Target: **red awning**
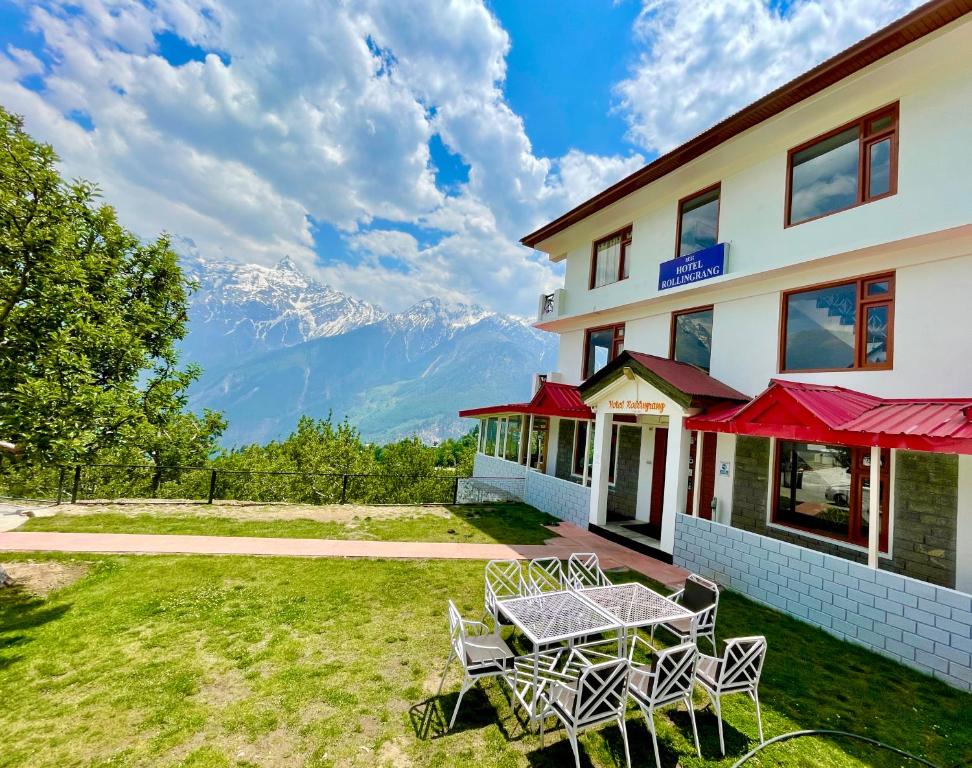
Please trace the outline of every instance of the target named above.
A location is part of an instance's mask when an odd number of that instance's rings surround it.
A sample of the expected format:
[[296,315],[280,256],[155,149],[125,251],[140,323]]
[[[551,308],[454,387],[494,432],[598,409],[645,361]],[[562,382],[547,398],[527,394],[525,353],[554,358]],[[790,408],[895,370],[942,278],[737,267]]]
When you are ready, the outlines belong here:
[[972,398],[948,399],[885,399],[840,387],[803,383],[774,379],[766,390],[749,402],[740,406],[719,405],[686,420],[686,429],[868,447],[872,446],[932,452],[972,454]]
[[594,419],[593,412],[582,400],[577,387],[548,381],[543,383],[529,403],[518,403],[490,406],[459,411],[459,417],[476,417],[509,414],[519,414],[578,419]]

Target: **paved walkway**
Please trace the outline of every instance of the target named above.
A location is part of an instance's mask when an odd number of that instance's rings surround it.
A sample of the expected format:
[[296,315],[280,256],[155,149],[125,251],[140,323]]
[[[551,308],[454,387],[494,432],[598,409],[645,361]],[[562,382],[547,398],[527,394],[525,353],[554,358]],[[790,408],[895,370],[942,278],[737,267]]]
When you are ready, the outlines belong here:
[[404,542],[216,536],[38,532],[0,532],[0,551],[40,551],[106,553],[246,555],[271,556],[429,559],[526,559],[551,556],[565,559],[573,552],[597,552],[603,568],[628,567],[670,587],[680,586],[688,572],[633,551],[568,523],[549,527],[560,536],[540,545],[523,545],[417,542]]

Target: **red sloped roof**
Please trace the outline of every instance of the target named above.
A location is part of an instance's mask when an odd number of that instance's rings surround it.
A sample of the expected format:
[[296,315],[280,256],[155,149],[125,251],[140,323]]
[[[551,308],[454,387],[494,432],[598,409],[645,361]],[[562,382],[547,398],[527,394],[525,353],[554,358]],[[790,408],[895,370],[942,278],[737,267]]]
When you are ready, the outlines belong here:
[[766,436],[805,441],[937,452],[972,454],[972,398],[942,399],[886,399],[839,387],[773,379],[766,390],[748,403],[733,410],[723,403],[686,420],[686,429]]
[[722,400],[749,401],[748,397],[711,376],[699,368],[690,364],[650,354],[628,351],[626,354],[680,391],[692,396]]
[[576,386],[552,382],[544,382],[529,403],[517,403],[489,406],[459,411],[459,417],[476,417],[501,414],[520,414],[579,419],[593,419],[593,413],[583,401]]

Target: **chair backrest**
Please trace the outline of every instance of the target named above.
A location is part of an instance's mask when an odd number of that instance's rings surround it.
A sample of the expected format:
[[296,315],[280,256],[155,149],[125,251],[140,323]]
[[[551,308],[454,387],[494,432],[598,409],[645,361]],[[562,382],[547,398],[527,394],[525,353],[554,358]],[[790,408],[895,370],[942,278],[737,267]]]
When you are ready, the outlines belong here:
[[757,688],[767,648],[767,642],[764,636],[751,636],[727,640],[718,673],[718,692],[752,691]]
[[538,558],[530,561],[528,567],[528,589],[533,594],[540,594],[545,592],[558,591],[564,589],[564,578],[562,562],[557,558]]
[[568,560],[568,581],[571,587],[578,589],[589,587],[605,586],[610,583],[606,576],[600,567],[597,553],[572,553]]
[[461,615],[453,601],[449,599],[448,604],[448,612],[450,632],[450,639],[454,653],[463,664],[465,660],[464,646],[465,634],[465,629]]
[[487,563],[485,571],[485,602],[486,608],[493,616],[497,618],[497,603],[503,600],[521,596],[525,592],[520,562],[516,560],[492,560]]
[[654,667],[655,672],[651,688],[646,692],[646,696],[654,707],[682,699],[687,695],[691,696],[694,684],[699,654],[696,644],[691,641],[657,652]]
[[719,594],[718,585],[711,581],[695,574],[690,574],[686,580],[680,603],[686,608],[696,614],[693,623],[693,632],[698,633],[707,633],[714,630],[718,605]]
[[585,667],[579,676],[571,714],[575,726],[580,727],[591,725],[617,718],[626,709],[629,665],[627,658],[620,658]]

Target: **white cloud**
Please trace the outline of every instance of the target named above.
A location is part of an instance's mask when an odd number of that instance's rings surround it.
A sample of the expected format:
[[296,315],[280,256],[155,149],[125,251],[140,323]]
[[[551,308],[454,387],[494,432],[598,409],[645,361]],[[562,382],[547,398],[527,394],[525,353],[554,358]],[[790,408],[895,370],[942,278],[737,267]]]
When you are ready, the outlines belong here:
[[[339,288],[395,309],[429,295],[476,301],[505,311],[531,312],[536,292],[554,280],[551,266],[514,242],[519,236],[640,165],[641,157],[596,157],[573,151],[561,159],[536,156],[520,118],[506,104],[502,90],[510,38],[480,0],[408,2],[369,0],[352,4],[311,0],[271,3],[248,0],[83,0],[45,0],[28,4],[32,27],[43,36],[50,66],[15,48],[0,56],[0,103],[26,116],[29,131],[56,145],[67,174],[98,181],[127,224],[146,237],[164,229],[194,242],[203,256],[269,263],[287,254]],[[470,167],[469,182],[449,191],[437,188],[428,145],[434,133]],[[346,232],[357,262],[318,264],[310,219],[328,222]],[[211,54],[175,67],[159,54],[157,34],[170,32]],[[438,241],[422,248],[413,236],[373,223],[377,219],[438,231]],[[40,95],[18,82],[28,75],[41,75],[44,87]],[[95,127],[88,132],[70,117],[79,113]]]
[[630,140],[652,153],[666,151],[909,11],[921,0],[797,0],[784,11],[768,0],[700,0],[691,3],[680,0],[645,0],[634,30],[644,48],[629,78],[616,85],[619,107],[628,119]]

